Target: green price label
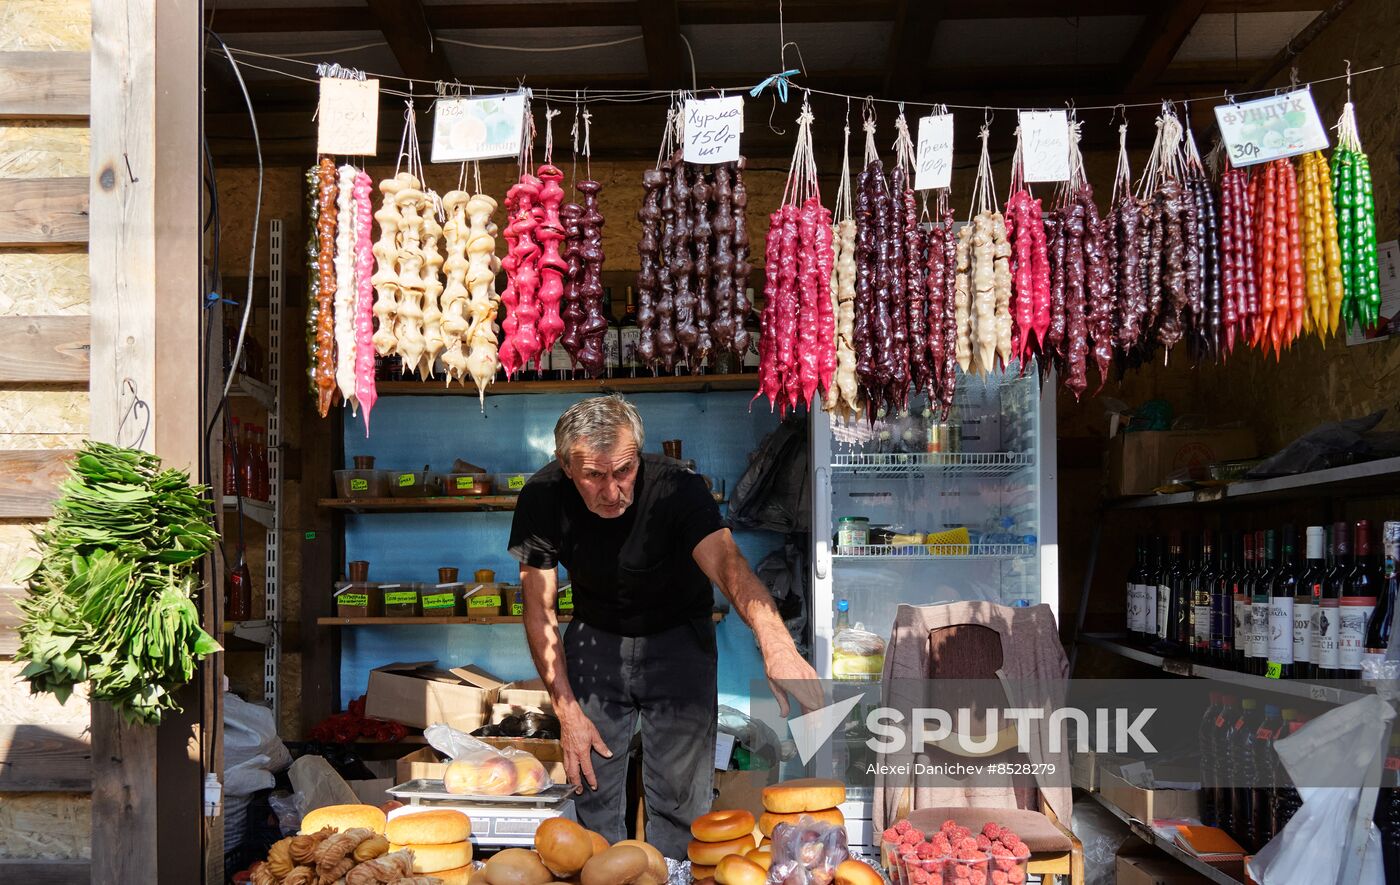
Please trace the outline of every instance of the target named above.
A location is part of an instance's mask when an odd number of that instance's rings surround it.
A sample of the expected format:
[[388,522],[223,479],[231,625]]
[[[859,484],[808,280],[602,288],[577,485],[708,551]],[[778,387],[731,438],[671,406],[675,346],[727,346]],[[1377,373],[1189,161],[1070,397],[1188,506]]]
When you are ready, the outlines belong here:
[[1277,662],[1267,662],[1266,678],[1275,679],[1280,679],[1282,675],[1282,664]]
[[526,477],[522,476],[515,476],[508,479],[508,489],[517,491],[522,489],[526,483]]
[[455,598],[454,594],[448,593],[440,594],[427,595],[422,597],[422,604],[424,609],[432,609],[455,608]]
[[476,595],[469,598],[469,603],[468,607],[473,609],[484,608],[488,608],[499,609],[501,605],[501,597],[497,595],[488,596]]
[[369,483],[367,479],[359,478],[351,478],[349,487],[351,491],[367,491],[369,487]]
[[401,487],[412,487],[415,483],[415,474],[411,473],[400,474],[398,481],[398,485]]
[[474,478],[469,476],[456,477],[456,488],[459,490],[467,490],[474,489],[475,485]]
[[346,593],[337,598],[339,606],[358,607],[367,607],[368,603],[368,598],[367,594],[350,594]]
[[413,591],[400,591],[396,592],[386,592],[384,595],[384,601],[386,605],[411,605],[417,603],[418,599],[418,594]]
[[523,615],[524,608],[523,603],[513,603],[511,606],[511,614],[518,617]]

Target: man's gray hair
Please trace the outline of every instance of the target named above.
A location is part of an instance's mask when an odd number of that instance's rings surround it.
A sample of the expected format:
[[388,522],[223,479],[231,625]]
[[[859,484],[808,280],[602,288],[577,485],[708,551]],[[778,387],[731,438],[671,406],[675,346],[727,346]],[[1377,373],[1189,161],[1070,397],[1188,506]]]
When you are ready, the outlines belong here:
[[580,444],[587,450],[597,452],[611,449],[617,442],[623,429],[630,431],[639,453],[643,449],[644,435],[642,421],[634,406],[621,396],[615,394],[584,399],[565,411],[556,424],[554,431],[556,455],[565,465],[573,449]]

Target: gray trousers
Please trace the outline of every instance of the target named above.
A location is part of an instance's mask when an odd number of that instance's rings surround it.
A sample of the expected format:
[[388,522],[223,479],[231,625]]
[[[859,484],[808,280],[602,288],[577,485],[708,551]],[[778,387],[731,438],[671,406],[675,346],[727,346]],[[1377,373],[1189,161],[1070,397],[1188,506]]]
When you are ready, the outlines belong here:
[[692,819],[711,810],[717,711],[717,651],[714,623],[706,617],[645,637],[623,637],[574,621],[567,627],[563,640],[569,680],[576,698],[614,756],[591,755],[598,788],[592,791],[583,780],[583,794],[574,797],[580,822],[613,842],[626,838],[625,812],[629,746],[640,722],[647,840],[668,858],[685,859]]

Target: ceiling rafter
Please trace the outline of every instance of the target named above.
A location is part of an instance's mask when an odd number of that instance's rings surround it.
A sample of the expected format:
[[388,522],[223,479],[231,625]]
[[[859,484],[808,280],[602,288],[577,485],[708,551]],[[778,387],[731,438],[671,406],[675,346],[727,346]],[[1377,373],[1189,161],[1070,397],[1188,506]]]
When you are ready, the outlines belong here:
[[436,40],[421,0],[367,0],[369,10],[405,75],[413,79],[450,82],[456,78],[441,43]]
[[899,0],[896,10],[884,88],[886,94],[901,93],[919,95],[925,91],[924,73],[939,23],[950,4],[943,0]]
[[684,77],[686,52],[681,38],[678,0],[637,0],[636,7],[640,20],[646,59],[648,85],[652,88],[666,89],[689,85],[689,79]]
[[1173,0],[1175,2],[1163,3],[1160,10],[1147,17],[1125,59],[1124,66],[1123,89],[1129,92],[1142,91],[1154,85],[1162,76],[1206,7],[1208,0]]

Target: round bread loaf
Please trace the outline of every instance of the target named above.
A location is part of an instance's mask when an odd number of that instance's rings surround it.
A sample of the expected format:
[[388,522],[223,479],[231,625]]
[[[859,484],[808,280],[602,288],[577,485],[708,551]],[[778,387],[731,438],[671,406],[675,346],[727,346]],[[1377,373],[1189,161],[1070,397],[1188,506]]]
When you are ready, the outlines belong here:
[[[545,885],[554,881],[554,877],[541,861],[536,852],[526,849],[512,848],[501,851],[488,860],[484,869],[484,882],[488,885]],[[476,885],[475,877],[472,885]]]
[[400,815],[387,822],[386,834],[391,843],[423,845],[451,844],[468,840],[471,833],[471,820],[465,812],[453,809],[440,809],[407,815]]
[[648,856],[649,872],[656,885],[665,885],[669,877],[668,866],[664,857],[657,848],[648,843],[637,840],[622,840],[617,845],[632,846],[640,849]]
[[649,876],[649,861],[646,853],[637,847],[614,845],[606,851],[594,856],[584,865],[580,878],[581,885],[638,885],[643,878]]
[[353,828],[368,828],[377,833],[384,833],[387,821],[385,812],[374,806],[359,804],[348,804],[321,807],[310,812],[302,819],[300,834],[305,835],[315,833],[328,826],[342,832]]
[[434,872],[432,877],[442,880],[443,885],[468,885],[475,870],[473,865],[469,864],[458,868]]
[[576,822],[560,817],[546,820],[536,829],[534,840],[535,848],[544,864],[557,876],[564,878],[576,875],[594,854],[592,842],[587,831]]
[[760,865],[766,870],[771,869],[772,859],[772,853],[770,849],[762,848],[756,848],[744,854],[746,858]]
[[739,855],[731,855],[722,859],[716,868],[715,876],[716,882],[720,885],[765,885],[767,878],[767,872],[762,866]]
[[818,778],[802,778],[768,786],[762,790],[762,800],[766,810],[773,813],[786,814],[831,809],[845,802],[846,794],[845,787],[840,781]]
[[439,871],[448,870],[466,866],[472,862],[472,846],[470,842],[464,841],[450,844],[432,844],[390,843],[390,852],[405,849],[411,850],[414,856],[413,869],[414,874],[435,874]]
[[735,854],[742,855],[755,847],[754,837],[750,833],[738,838],[720,842],[706,842],[698,840],[692,840],[689,844],[687,854],[692,863],[698,863],[704,865],[717,865],[722,858]]
[[838,826],[844,826],[844,816],[838,808],[830,808],[823,810],[784,814],[766,812],[760,816],[758,824],[761,834],[765,837],[771,837],[777,825],[783,823],[797,825],[804,816],[817,822]]
[[858,860],[848,859],[840,864],[835,871],[834,878],[835,885],[883,885],[884,881],[883,877],[870,866]]

